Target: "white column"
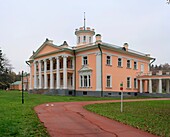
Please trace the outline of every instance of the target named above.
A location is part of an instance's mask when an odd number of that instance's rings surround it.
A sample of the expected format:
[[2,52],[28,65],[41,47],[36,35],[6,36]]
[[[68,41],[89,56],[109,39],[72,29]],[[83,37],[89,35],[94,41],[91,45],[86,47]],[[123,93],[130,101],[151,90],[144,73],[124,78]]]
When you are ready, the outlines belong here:
[[67,89],[67,56],[63,56],[63,89]]
[[160,77],[159,82],[159,88],[158,93],[162,93],[162,79]]
[[75,86],[75,82],[74,84],[75,77],[74,79],[74,72],[72,75],[72,86],[74,90]]
[[47,61],[48,60],[44,59],[44,89],[47,89]]
[[39,89],[43,88],[42,87],[42,80],[41,67],[42,63],[41,65],[41,60],[38,61],[39,65]]
[[36,60],[34,63],[34,89],[37,89],[37,79],[36,68],[37,70],[36,65]]
[[29,90],[32,90],[32,63],[30,63],[30,79],[29,86]]
[[141,79],[140,82],[140,93],[143,93],[143,84]]
[[53,89],[54,87],[53,74],[53,58],[50,58],[50,89]]
[[152,93],[152,79],[149,79],[149,93]]
[[57,66],[56,67],[56,83],[57,81],[56,86],[57,84],[56,88],[59,89],[60,89],[60,70],[59,65],[60,61],[59,63],[59,57],[56,57]]
[[167,79],[166,82],[166,92],[169,93],[169,79]]

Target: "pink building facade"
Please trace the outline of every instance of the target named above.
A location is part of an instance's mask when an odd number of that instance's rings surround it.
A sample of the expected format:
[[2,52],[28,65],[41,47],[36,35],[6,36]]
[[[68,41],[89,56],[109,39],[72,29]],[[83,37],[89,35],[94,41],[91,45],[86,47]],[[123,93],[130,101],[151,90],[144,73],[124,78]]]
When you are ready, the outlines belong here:
[[84,95],[91,96],[117,96],[120,92],[120,83],[124,82],[123,83],[123,92],[129,94],[134,94],[140,92],[148,92],[149,86],[148,79],[143,79],[141,82],[141,77],[139,77],[139,74],[144,74],[149,73],[149,69],[150,63],[152,63],[154,59],[149,54],[145,54],[129,49],[127,42],[123,46],[119,46],[103,42],[100,34],[95,35],[94,29],[82,27],[75,30],[75,34],[77,38],[77,44],[73,46],[69,46],[66,41],[61,45],[55,45],[52,40],[47,39],[29,59],[30,73],[30,77],[29,90],[33,92],[50,93],[61,95],[75,95],[80,96]]

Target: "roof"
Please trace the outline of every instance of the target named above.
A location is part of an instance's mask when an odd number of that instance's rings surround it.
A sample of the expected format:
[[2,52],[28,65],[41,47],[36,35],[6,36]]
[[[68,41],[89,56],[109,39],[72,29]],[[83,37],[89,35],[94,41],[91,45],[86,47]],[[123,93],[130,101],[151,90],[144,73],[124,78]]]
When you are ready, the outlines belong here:
[[[52,52],[52,53],[56,53],[66,51],[74,52],[72,51],[75,50],[77,52],[85,51],[91,49],[98,48],[98,44],[96,42],[87,44],[86,45],[76,46],[72,47],[74,46],[68,46],[68,43],[67,46],[63,46],[63,44],[59,46],[52,44],[54,43],[49,42],[49,40],[46,40],[40,47],[30,58],[30,60],[35,58],[41,49],[47,44],[52,46],[56,48],[60,48],[58,49],[60,50]],[[129,54],[135,56],[141,56],[139,57],[150,59],[150,60],[153,59],[149,54],[145,54],[134,50],[128,48],[128,51],[123,50],[123,46],[118,46],[116,45],[103,42],[100,42],[100,44],[102,48],[106,48],[110,50],[112,50],[123,53],[124,54]]]
[[21,84],[21,81],[17,81],[11,84],[12,85],[17,85]]

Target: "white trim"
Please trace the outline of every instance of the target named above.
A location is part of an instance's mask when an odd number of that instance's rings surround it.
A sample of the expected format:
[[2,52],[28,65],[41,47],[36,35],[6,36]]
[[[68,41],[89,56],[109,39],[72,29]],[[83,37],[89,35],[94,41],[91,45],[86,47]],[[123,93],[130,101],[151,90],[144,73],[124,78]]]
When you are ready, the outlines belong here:
[[[123,67],[123,58],[119,56],[117,59],[117,66],[119,67]],[[119,57],[121,60],[121,66],[119,66]]]
[[[131,78],[132,77],[128,76],[126,82],[126,87],[129,88],[133,87],[131,85],[132,81],[131,83]],[[129,82],[129,87],[128,86],[128,78],[130,78],[129,80],[130,84]]]
[[[106,65],[112,65],[112,56],[110,55],[106,55]],[[107,57],[110,57],[110,64],[107,64]]]
[[[112,75],[111,74],[107,74],[106,77],[106,87],[108,88],[112,88]],[[107,82],[108,78],[107,80],[107,76],[110,76],[110,87],[108,87]]]

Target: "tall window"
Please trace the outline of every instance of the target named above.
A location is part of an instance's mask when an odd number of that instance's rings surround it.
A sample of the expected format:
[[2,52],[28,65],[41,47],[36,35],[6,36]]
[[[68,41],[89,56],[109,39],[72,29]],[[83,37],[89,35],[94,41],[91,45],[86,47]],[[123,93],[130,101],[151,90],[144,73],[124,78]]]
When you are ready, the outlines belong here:
[[80,76],[80,87],[83,87],[83,76]]
[[111,76],[107,76],[107,87],[111,87]]
[[127,60],[127,68],[131,68],[131,60]]
[[144,66],[145,65],[141,64],[141,72],[144,72]]
[[80,43],[80,35],[78,38],[78,43]]
[[89,43],[93,42],[92,41],[91,37],[89,37]]
[[127,77],[127,88],[131,88],[131,78],[129,77]]
[[80,75],[80,87],[86,87],[84,88],[88,87],[91,87],[91,76],[89,75]]
[[83,42],[86,42],[86,36],[83,36]]
[[137,88],[137,80],[138,79],[134,78],[134,88]]
[[87,56],[83,56],[83,65],[87,65],[88,63]]
[[122,67],[122,58],[118,58],[118,67]]
[[90,74],[88,78],[89,78],[89,87],[91,87],[91,79]]
[[107,65],[111,65],[111,56],[107,56],[107,60],[106,61]]
[[134,69],[137,69],[138,68],[137,64],[138,65],[136,60],[135,62],[134,60]]

